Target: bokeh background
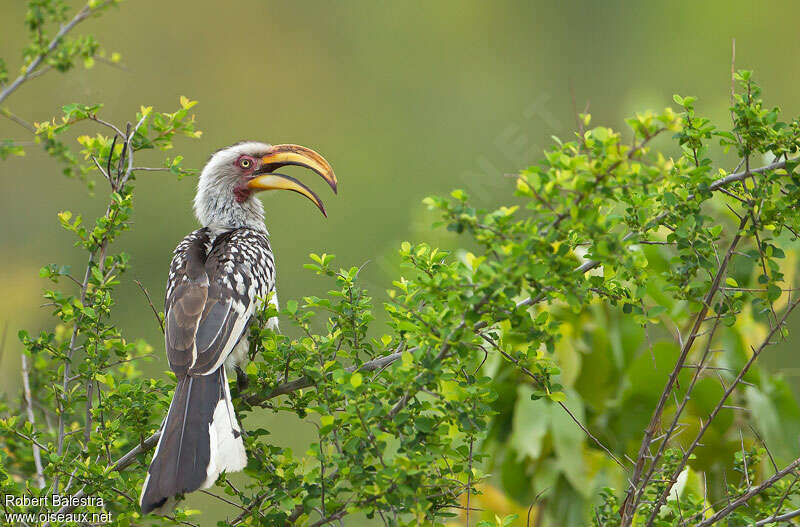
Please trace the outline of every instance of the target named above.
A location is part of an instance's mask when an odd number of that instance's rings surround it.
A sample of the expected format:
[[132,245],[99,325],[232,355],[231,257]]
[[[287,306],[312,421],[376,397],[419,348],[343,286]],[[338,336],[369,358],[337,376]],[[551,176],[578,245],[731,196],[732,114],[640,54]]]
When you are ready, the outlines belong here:
[[[107,50],[122,53],[122,68],[98,64],[93,69],[36,78],[5,102],[8,107],[29,121],[42,121],[57,115],[62,104],[104,102],[103,117],[116,123],[131,119],[140,104],[171,112],[182,94],[201,102],[195,109],[203,139],[178,142],[187,165],[200,169],[211,151],[241,139],[299,143],[318,150],[333,164],[341,183],[337,198],[302,172],[327,203],[327,221],[310,204],[292,195],[266,195],[267,220],[277,258],[279,290],[282,300],[320,293],[320,285],[302,266],[309,252],[335,253],[341,266],[367,264],[362,275],[379,303],[394,271],[394,252],[402,239],[451,241],[444,233],[428,234],[431,218],[420,203],[424,196],[464,187],[482,206],[496,205],[508,195],[511,173],[534,162],[554,136],[567,136],[574,130],[575,112],[588,106],[594,123],[621,127],[625,116],[639,110],[669,106],[674,93],[698,95],[698,111],[723,123],[728,117],[732,38],[736,39],[736,67],[754,69],[769,102],[782,105],[786,116],[800,114],[800,37],[796,29],[800,5],[793,2],[722,1],[661,3],[568,1],[559,3],[458,1],[420,2],[302,2],[162,0],[131,0],[102,18],[85,23],[80,31],[95,34]],[[56,212],[67,209],[93,217],[102,205],[80,183],[60,177],[59,168],[32,147],[27,155],[0,164],[0,328],[5,334],[0,366],[0,392],[15,392],[20,385],[17,329],[37,330],[46,324],[47,311],[41,308],[39,266],[53,262],[80,265],[79,254],[57,224]],[[160,306],[171,251],[179,239],[196,225],[190,208],[195,181],[160,173],[143,173],[138,177],[135,228],[119,242],[134,265],[121,284],[117,320],[129,338],[144,338],[155,346],[156,359],[147,366],[148,373],[159,376],[166,367],[161,358],[159,330],[134,279],[140,280]],[[21,0],[0,0],[0,51],[13,73],[20,62],[25,6]],[[276,440],[302,451],[310,436],[301,423],[265,416]],[[800,356],[786,346],[765,359],[770,371],[785,375],[797,389]],[[0,138],[27,140],[26,132],[10,121],[0,120]],[[147,153],[149,163],[160,165],[159,153]],[[189,503],[201,507],[210,498],[200,497]]]

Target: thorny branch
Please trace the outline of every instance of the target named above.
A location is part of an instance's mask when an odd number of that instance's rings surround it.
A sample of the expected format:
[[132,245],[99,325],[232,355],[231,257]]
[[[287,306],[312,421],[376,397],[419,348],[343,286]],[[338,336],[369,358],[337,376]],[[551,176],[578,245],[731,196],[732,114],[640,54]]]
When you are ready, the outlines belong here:
[[627,527],[632,519],[635,503],[634,498],[652,441],[660,421],[663,412],[679,374],[682,370],[692,346],[697,338],[703,323],[726,273],[732,256],[742,236],[742,232],[749,218],[745,216],[741,221],[725,255],[704,298],[703,305],[695,318],[693,326],[688,337],[684,342],[678,358],[665,387],[654,410],[649,424],[644,434],[635,465],[634,472],[630,481],[628,493],[622,507],[622,526]]
[[648,520],[647,526],[652,524],[661,507],[666,500],[670,490],[680,474],[683,470],[706,432],[718,414],[724,407],[727,400],[733,392],[739,385],[747,373],[757,360],[762,352],[773,343],[772,338],[783,329],[789,316],[800,302],[799,297],[787,307],[779,321],[771,329],[761,343],[758,348],[752,350],[752,355],[728,387],[701,427],[692,443],[686,448],[682,459],[670,477],[666,489],[659,497]]
[[[787,475],[795,473],[800,465],[800,457],[789,465],[766,480],[761,484],[752,488],[732,501],[725,507],[700,523],[696,524],[696,527],[708,527],[715,524],[746,503],[751,498],[771,487]],[[760,522],[755,525],[764,525],[777,521],[777,519],[769,519],[763,523]],[[789,516],[790,519],[796,516]]]

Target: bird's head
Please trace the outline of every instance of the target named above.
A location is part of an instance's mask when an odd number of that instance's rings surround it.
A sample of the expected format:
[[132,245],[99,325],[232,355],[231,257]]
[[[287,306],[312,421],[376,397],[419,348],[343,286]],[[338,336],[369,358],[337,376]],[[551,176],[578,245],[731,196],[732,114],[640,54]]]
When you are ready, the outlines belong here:
[[326,215],[323,203],[311,189],[294,178],[275,172],[282,167],[292,165],[306,167],[319,175],[337,192],[337,180],[332,168],[322,156],[310,149],[293,144],[273,145],[257,142],[242,142],[215,152],[208,161],[200,176],[194,203],[195,212],[200,223],[206,227],[225,229],[246,226],[264,229],[263,204],[254,196],[258,191],[271,190],[291,190],[308,198]]

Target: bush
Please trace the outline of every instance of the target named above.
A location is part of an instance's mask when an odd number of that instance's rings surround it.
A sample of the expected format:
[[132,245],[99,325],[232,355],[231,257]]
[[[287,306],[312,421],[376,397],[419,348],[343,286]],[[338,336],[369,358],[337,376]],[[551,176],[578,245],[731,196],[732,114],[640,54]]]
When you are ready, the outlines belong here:
[[[628,119],[629,139],[580,115],[580,128],[571,141],[558,141],[537,165],[521,171],[505,204],[489,211],[475,209],[464,191],[424,200],[470,250],[444,251],[424,243],[403,243],[399,253],[405,273],[395,279],[380,312],[386,326],[375,328],[372,297],[358,283],[358,267],[336,268],[330,255],[311,255],[310,270],[335,284],[329,294],[288,301],[280,316],[295,327],[295,338],[254,325],[247,388],[233,391],[238,412],[288,412],[317,425],[317,438],[309,451],[297,454],[270,444],[269,430],[246,428],[247,484],[234,484],[223,474],[212,495],[238,508],[238,517],[219,525],[324,525],[357,513],[394,525],[476,523],[476,501],[488,509],[499,485],[524,514],[525,523],[616,525],[764,525],[788,519],[797,505],[798,454],[780,435],[795,436],[800,427],[800,409],[783,381],[765,374],[755,363],[765,350],[788,335],[784,324],[800,300],[793,289],[800,189],[795,158],[800,140],[800,121],[781,122],[778,108],[765,108],[751,73],[742,70],[731,102],[732,130],[723,131],[696,113],[695,98],[675,96],[678,111],[647,112]],[[24,345],[22,397],[2,404],[0,484],[3,494],[36,497],[52,494],[74,497],[57,512],[110,512],[118,525],[164,520],[140,518],[136,501],[174,382],[144,378],[136,364],[153,350],[144,342],[126,339],[110,321],[116,284],[130,265],[129,255],[114,252],[114,243],[130,225],[136,174],[150,169],[191,176],[179,157],[166,158],[162,167],[136,167],[133,159],[142,149],[172,149],[176,136],[200,137],[190,111],[195,102],[182,97],[178,111],[165,114],[144,106],[125,127],[104,121],[101,104],[64,106],[61,119],[29,125],[6,109],[71,176],[78,176],[108,200],[106,212],[91,223],[65,210],[58,218],[88,262],[79,276],[56,264],[39,271],[55,285],[44,293],[53,315],[53,328],[38,335],[19,334]],[[29,79],[51,68],[66,72],[79,60],[89,67],[102,52],[91,36],[67,40],[69,30],[116,2],[91,2],[68,22],[62,1],[36,0],[29,7],[30,45],[23,54],[23,74],[0,91],[0,103]],[[58,139],[68,130],[88,125],[100,132],[79,138],[79,154]],[[51,506],[8,504],[6,512],[55,512]],[[25,146],[5,141],[0,156],[23,154]],[[179,508],[168,520],[192,525],[191,512]],[[67,21],[51,41],[43,37],[49,27]],[[509,515],[495,520],[499,526],[524,521]],[[262,322],[278,313],[268,306],[259,316]]]

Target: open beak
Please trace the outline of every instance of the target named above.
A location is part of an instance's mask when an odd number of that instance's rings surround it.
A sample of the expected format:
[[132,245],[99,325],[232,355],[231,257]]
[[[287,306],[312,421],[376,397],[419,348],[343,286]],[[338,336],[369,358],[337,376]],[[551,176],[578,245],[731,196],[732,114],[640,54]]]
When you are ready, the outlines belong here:
[[248,182],[247,188],[258,191],[263,190],[288,190],[296,192],[304,196],[313,202],[318,207],[325,217],[327,216],[324,206],[318,196],[309,188],[296,179],[286,175],[274,173],[267,173],[256,177]]
[[330,164],[320,155],[314,151],[302,146],[291,144],[273,145],[262,159],[262,167],[255,173],[256,177],[248,182],[248,188],[255,190],[290,190],[303,195],[312,201],[326,217],[324,206],[316,194],[306,186],[294,178],[273,172],[281,167],[293,165],[307,168],[315,172],[325,180],[335,193],[337,192],[337,179]]

